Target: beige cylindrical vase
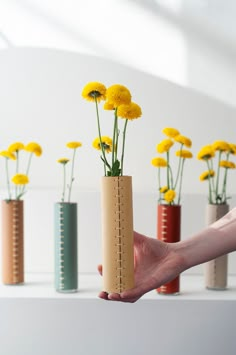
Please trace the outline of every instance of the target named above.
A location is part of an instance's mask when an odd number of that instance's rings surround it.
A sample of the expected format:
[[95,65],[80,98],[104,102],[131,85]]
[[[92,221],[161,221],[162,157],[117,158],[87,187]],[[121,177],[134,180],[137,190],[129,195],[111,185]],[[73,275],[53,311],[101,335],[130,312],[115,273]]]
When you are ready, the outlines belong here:
[[134,260],[133,237],[133,215],[132,192],[132,177],[128,176],[118,176],[116,177],[103,177],[101,184],[101,198],[102,220],[102,234],[103,256],[103,291],[110,293],[120,293],[125,290],[130,289],[134,287]]
[[[204,266],[205,280],[205,284],[206,288],[210,289],[219,290],[223,290],[227,288],[228,261],[228,255],[226,254],[208,262]],[[211,205],[207,205],[206,214],[206,224],[209,225],[213,223],[228,213],[229,209],[229,205],[227,204],[217,205],[213,205],[209,204]]]
[[24,282],[24,215],[24,205],[22,200],[13,200],[9,201],[5,200],[6,201],[2,201],[2,278],[4,284],[19,284]]

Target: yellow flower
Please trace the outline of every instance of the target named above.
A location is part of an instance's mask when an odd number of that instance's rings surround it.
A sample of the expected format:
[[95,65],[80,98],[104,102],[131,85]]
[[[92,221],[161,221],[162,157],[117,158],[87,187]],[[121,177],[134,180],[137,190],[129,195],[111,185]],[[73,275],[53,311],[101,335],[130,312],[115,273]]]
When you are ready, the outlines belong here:
[[[102,144],[106,152],[109,153],[112,151],[112,139],[110,137],[106,136],[102,136],[101,139]],[[98,137],[93,141],[92,145],[95,149],[100,150],[101,150],[101,146],[99,137]]]
[[157,158],[153,158],[151,161],[151,164],[156,167],[166,167],[167,165],[167,161],[163,158],[159,157],[155,157]]
[[219,164],[220,167],[223,167],[227,169],[232,169],[236,168],[236,167],[235,163],[229,161],[221,160]]
[[191,148],[192,144],[192,141],[187,137],[182,135],[178,135],[174,137],[174,139],[175,141],[184,145],[189,148]]
[[176,151],[176,156],[181,157],[185,159],[188,158],[192,158],[193,156],[191,152],[187,150],[180,150]]
[[70,161],[69,160],[68,158],[61,158],[57,160],[57,162],[65,165],[66,164]]
[[41,147],[38,143],[32,142],[28,143],[24,148],[26,151],[33,153],[37,156],[41,156],[42,152],[42,148]]
[[212,145],[213,150],[216,151],[220,151],[224,152],[226,151],[230,151],[230,146],[227,142],[223,141],[215,141]]
[[24,149],[24,144],[20,142],[16,142],[12,144],[11,144],[8,149],[8,151],[12,153],[17,152],[20,150]]
[[212,145],[208,145],[203,147],[202,147],[197,156],[198,159],[201,160],[207,160],[213,158],[215,155],[214,149],[213,149]]
[[119,106],[118,107],[117,112],[117,116],[130,120],[138,118],[142,115],[142,113],[141,109],[139,105],[133,102],[132,102],[128,104],[122,104]]
[[114,107],[117,107],[123,104],[129,104],[131,101],[131,96],[130,92],[125,86],[117,84],[116,84],[109,87],[106,92],[106,96],[107,100],[109,103],[114,105]]
[[174,198],[176,197],[176,193],[175,191],[170,189],[171,190],[168,190],[164,195],[165,202],[166,201],[169,203],[173,202]]
[[104,110],[114,110],[115,109],[113,104],[107,101],[104,103],[104,108],[103,106]]
[[180,134],[178,130],[174,128],[171,128],[167,127],[163,129],[162,132],[166,135],[171,138],[173,138],[178,135]]
[[8,151],[4,150],[6,151],[2,151],[1,150],[0,155],[8,159],[16,160],[16,156],[12,153]]
[[12,177],[12,182],[17,185],[24,185],[29,183],[29,180],[27,175],[23,174],[17,174]]
[[161,153],[168,152],[171,147],[172,147],[174,143],[173,142],[171,139],[166,139],[162,141],[156,146],[156,148],[158,153]]
[[229,150],[230,154],[236,155],[236,145],[232,143],[229,143],[230,149]]
[[163,193],[164,193],[168,191],[168,187],[166,186],[164,186],[160,188],[160,192]]
[[82,143],[81,142],[77,142],[73,141],[74,142],[68,142],[66,145],[67,147],[71,149],[75,149],[82,146]]
[[209,179],[210,178],[215,176],[215,171],[213,170],[209,170],[204,172],[199,176],[200,181],[204,181]]
[[82,97],[87,100],[90,101],[95,101],[99,102],[106,99],[106,88],[102,83],[98,82],[91,82],[87,84],[86,84],[82,91]]

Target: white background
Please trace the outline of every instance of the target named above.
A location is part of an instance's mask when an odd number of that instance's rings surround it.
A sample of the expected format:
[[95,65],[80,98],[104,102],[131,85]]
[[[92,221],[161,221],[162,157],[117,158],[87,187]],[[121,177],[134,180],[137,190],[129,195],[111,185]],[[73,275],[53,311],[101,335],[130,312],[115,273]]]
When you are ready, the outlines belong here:
[[[107,87],[118,82],[130,88],[133,98],[142,108],[143,114],[141,118],[128,123],[125,168],[125,174],[133,175],[134,209],[134,226],[136,230],[155,237],[156,228],[157,172],[150,164],[151,158],[157,155],[155,148],[157,143],[165,137],[160,131],[167,126],[176,127],[185,135],[192,139],[194,158],[186,162],[184,174],[182,224],[182,238],[187,238],[204,227],[205,207],[207,203],[207,185],[199,181],[198,177],[206,167],[203,162],[197,160],[196,155],[201,146],[220,139],[236,143],[235,133],[236,129],[235,110],[203,95],[152,76],[100,58],[54,50],[40,49],[11,49],[0,52],[0,94],[2,99],[0,110],[2,138],[0,144],[0,149],[5,149],[12,141],[21,141],[25,143],[33,140],[39,142],[43,148],[43,154],[41,158],[33,157],[29,189],[25,197],[26,271],[53,271],[53,204],[60,199],[62,182],[62,167],[55,161],[62,156],[67,156],[71,151],[65,147],[66,142],[74,140],[82,141],[83,146],[77,151],[73,200],[78,202],[79,216],[79,251],[80,259],[79,266],[81,272],[96,272],[96,265],[101,261],[100,218],[100,181],[103,171],[98,152],[91,147],[91,142],[97,135],[95,109],[94,104],[86,101],[81,96],[81,91],[88,81],[102,81]],[[112,121],[112,112],[103,110],[101,105],[100,110],[103,135],[111,135]],[[228,188],[231,195],[236,192],[235,171],[230,171]],[[1,159],[1,184],[4,188],[4,159]],[[235,258],[231,259],[230,273],[236,273]],[[202,272],[200,267],[188,272]],[[2,197],[6,198],[6,192],[2,190]],[[22,169],[25,161],[21,160]],[[234,199],[230,204],[234,207]]]

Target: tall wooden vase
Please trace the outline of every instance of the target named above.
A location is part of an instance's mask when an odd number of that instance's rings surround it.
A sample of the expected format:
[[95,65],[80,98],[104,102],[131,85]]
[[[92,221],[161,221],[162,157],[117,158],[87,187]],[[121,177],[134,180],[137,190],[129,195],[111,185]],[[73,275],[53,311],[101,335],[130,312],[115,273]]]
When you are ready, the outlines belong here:
[[77,240],[77,203],[62,203],[56,203],[54,207],[55,225],[55,287],[56,291],[64,293],[71,292],[76,292],[78,288],[78,273]]
[[11,201],[4,200],[2,203],[2,275],[3,283],[9,285],[20,284],[24,282],[24,204],[22,200],[9,200]]
[[[181,205],[164,205],[158,204],[157,209],[157,239],[158,239],[164,242],[172,243],[179,242],[181,238]],[[158,293],[163,294],[178,294],[180,291],[180,275],[173,280],[163,285],[157,289]]]
[[[228,255],[226,254],[208,262],[204,265],[205,283],[205,287],[209,289],[216,290],[223,290],[227,288],[228,261]],[[228,213],[229,209],[229,205],[227,204],[218,205],[208,204],[206,210],[206,224],[209,225],[213,223]]]
[[101,183],[101,199],[102,221],[102,234],[103,256],[103,290],[108,293],[120,293],[125,290],[130,289],[134,287],[134,260],[133,237],[133,218],[132,195],[132,177],[128,176],[122,176],[120,177],[103,177]]

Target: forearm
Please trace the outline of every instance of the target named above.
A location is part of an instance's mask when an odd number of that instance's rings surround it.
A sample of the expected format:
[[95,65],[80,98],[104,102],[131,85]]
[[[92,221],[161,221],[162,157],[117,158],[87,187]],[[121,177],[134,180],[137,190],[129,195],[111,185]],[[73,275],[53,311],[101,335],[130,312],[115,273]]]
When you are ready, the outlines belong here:
[[236,250],[236,208],[235,208],[219,220],[187,240],[181,242],[176,244],[176,252],[183,258],[184,262],[183,268],[185,270],[198,264],[200,264],[215,258],[221,255],[229,253]]

